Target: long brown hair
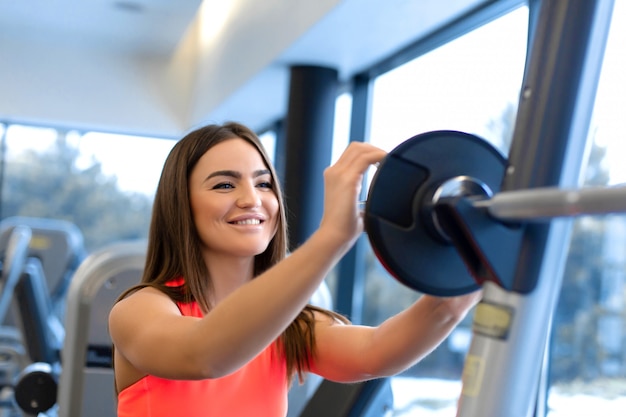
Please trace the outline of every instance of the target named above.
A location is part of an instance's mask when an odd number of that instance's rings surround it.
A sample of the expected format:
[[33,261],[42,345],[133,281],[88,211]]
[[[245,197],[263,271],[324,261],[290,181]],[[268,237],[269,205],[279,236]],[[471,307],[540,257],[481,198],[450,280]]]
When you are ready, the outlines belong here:
[[[118,299],[121,299],[143,287],[153,287],[167,294],[173,301],[186,303],[194,301],[198,302],[203,311],[210,311],[212,306],[206,296],[212,291],[212,280],[200,252],[201,242],[193,220],[190,204],[188,183],[191,172],[201,157],[212,147],[226,140],[240,138],[255,146],[271,174],[279,207],[276,233],[265,251],[254,258],[254,276],[257,276],[286,257],[288,245],[288,234],[283,195],[275,170],[260,140],[254,132],[245,126],[234,122],[229,122],[222,125],[209,125],[190,132],[174,146],[165,162],[155,196],[149,234],[146,261],[141,283],[125,291]],[[308,304],[299,315],[280,337],[280,346],[285,357],[289,377],[297,373],[300,380],[309,368],[315,352],[314,312],[322,313],[342,322],[348,322],[342,315]],[[167,286],[167,282],[177,277],[184,277],[184,285],[180,287]]]

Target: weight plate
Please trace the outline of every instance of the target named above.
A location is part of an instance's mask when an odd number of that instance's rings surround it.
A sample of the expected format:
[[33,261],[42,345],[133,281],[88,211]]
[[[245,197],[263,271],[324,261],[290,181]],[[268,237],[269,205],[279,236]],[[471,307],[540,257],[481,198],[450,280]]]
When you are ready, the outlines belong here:
[[[458,131],[440,130],[417,135],[400,144],[380,163],[370,186],[364,212],[364,223],[366,232],[375,255],[388,272],[403,284],[417,291],[438,296],[453,296],[469,293],[479,288],[453,246],[437,226],[437,220],[432,211],[437,194],[456,178],[468,178],[483,186],[493,194],[498,193],[507,161],[498,150],[486,141],[476,136]],[[460,195],[474,195],[468,192]]]
[[52,408],[56,404],[58,390],[56,378],[51,372],[51,368],[49,364],[43,363],[34,363],[25,368],[15,387],[14,395],[15,401],[22,411],[26,412],[29,415],[38,415]]

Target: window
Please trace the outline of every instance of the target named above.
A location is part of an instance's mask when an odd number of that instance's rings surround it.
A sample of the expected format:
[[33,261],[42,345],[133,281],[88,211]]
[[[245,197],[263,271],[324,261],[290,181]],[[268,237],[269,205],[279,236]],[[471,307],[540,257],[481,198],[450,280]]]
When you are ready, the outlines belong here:
[[273,130],[268,130],[259,136],[259,138],[272,163],[275,163],[276,145],[276,132]]
[[[420,133],[436,130],[457,130],[475,134],[487,140],[506,154],[510,143],[525,62],[528,25],[528,8],[522,7],[379,77],[374,82],[370,142],[386,150],[391,150],[404,141]],[[471,335],[469,316],[467,322],[458,327],[442,345],[420,363],[400,376],[392,378],[395,406],[394,416],[424,415],[451,416],[456,415],[456,403],[460,390],[460,378]],[[365,281],[366,291],[363,316],[364,324],[375,325],[406,307],[418,298],[419,294],[405,287],[390,276],[376,259],[368,244]]]
[[333,135],[333,145],[331,159],[331,164],[334,164],[348,145],[350,138],[350,124],[351,118],[352,96],[346,92],[337,97],[335,108],[335,123]]
[[[526,52],[527,8],[521,8],[460,38],[375,79],[370,141],[388,151],[416,134],[439,129],[461,130],[481,136],[506,154],[509,147]],[[601,415],[618,417],[623,414],[626,396],[626,215],[584,216],[575,220],[550,342],[548,402],[548,417]],[[626,59],[620,48],[626,41],[626,4],[616,2],[589,133],[590,151],[582,169],[582,186],[625,185],[626,171],[623,158],[626,153],[626,122],[622,114],[626,104]],[[418,365],[392,380],[395,403],[394,416],[425,415],[454,416],[461,386],[460,379],[464,357],[471,335],[468,323],[462,323],[442,345]],[[378,324],[385,318],[404,308],[420,296],[392,279],[370,252],[367,259],[366,292],[364,319],[365,324]]]
[[[621,215],[605,216],[585,216],[575,220],[558,306],[556,310],[551,341],[548,407],[550,417],[601,415],[607,417],[623,416],[626,403],[626,267],[626,216]],[[626,58],[622,51],[626,39],[626,4],[616,0],[597,93],[588,140],[592,142],[591,151],[583,169],[582,186],[626,184],[626,171],[623,159],[626,154],[626,141],[623,136],[626,129],[623,111],[626,107],[626,81],[623,76],[626,71]]]
[[[334,164],[341,155],[349,143],[350,137],[350,127],[352,104],[352,96],[348,93],[342,93],[337,98],[335,104],[335,109],[334,124],[332,146],[330,165]],[[328,286],[330,294],[333,300],[337,299],[338,287],[337,283],[338,275],[338,269],[336,266],[329,274],[325,281]],[[333,305],[335,310],[337,305]]]
[[1,206],[3,218],[14,216],[61,219],[77,225],[82,232],[86,248],[89,252],[114,241],[147,237],[152,201],[165,158],[175,143],[173,140],[109,134],[95,132],[81,133],[77,131],[18,125],[8,125],[5,129],[5,150]]
[[370,142],[388,151],[413,136],[427,131],[452,129],[479,135],[501,149],[505,154],[508,150],[525,63],[528,23],[528,9],[523,7],[422,56],[380,76],[374,81]]

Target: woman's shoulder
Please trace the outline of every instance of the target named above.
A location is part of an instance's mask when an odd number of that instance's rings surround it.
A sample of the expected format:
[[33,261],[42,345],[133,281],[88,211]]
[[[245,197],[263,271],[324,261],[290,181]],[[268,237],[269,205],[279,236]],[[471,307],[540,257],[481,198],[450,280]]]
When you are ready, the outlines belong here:
[[170,299],[165,292],[155,286],[149,285],[145,285],[147,286],[142,286],[138,288],[132,293],[127,296],[123,301],[133,299],[141,299],[148,298],[152,299],[157,298],[163,298]]
[[181,276],[167,281],[163,284],[149,283],[139,283],[130,288],[125,291],[118,301],[122,301],[134,298],[134,299],[148,297],[161,297],[172,298],[172,293],[178,292],[182,286],[183,288],[185,281]]
[[133,315],[140,315],[140,313],[150,311],[154,312],[159,310],[164,312],[169,311],[175,311],[176,305],[165,292],[151,286],[145,286],[138,289],[129,294],[124,298],[115,303],[112,308],[110,314],[113,316],[117,314],[122,316]]
[[331,310],[315,306],[308,305],[307,308],[312,314],[316,325],[339,325],[350,324],[349,319],[341,314]]

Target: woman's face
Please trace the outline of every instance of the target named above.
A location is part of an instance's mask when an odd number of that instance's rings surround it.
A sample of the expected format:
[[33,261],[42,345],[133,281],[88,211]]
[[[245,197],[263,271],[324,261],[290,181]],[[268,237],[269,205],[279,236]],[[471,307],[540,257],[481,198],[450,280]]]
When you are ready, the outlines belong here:
[[190,202],[193,218],[201,240],[207,253],[246,257],[257,255],[264,252],[276,231],[279,205],[271,175],[257,149],[251,144],[241,138],[233,138],[220,143],[210,149],[201,157],[191,173],[189,184]]

